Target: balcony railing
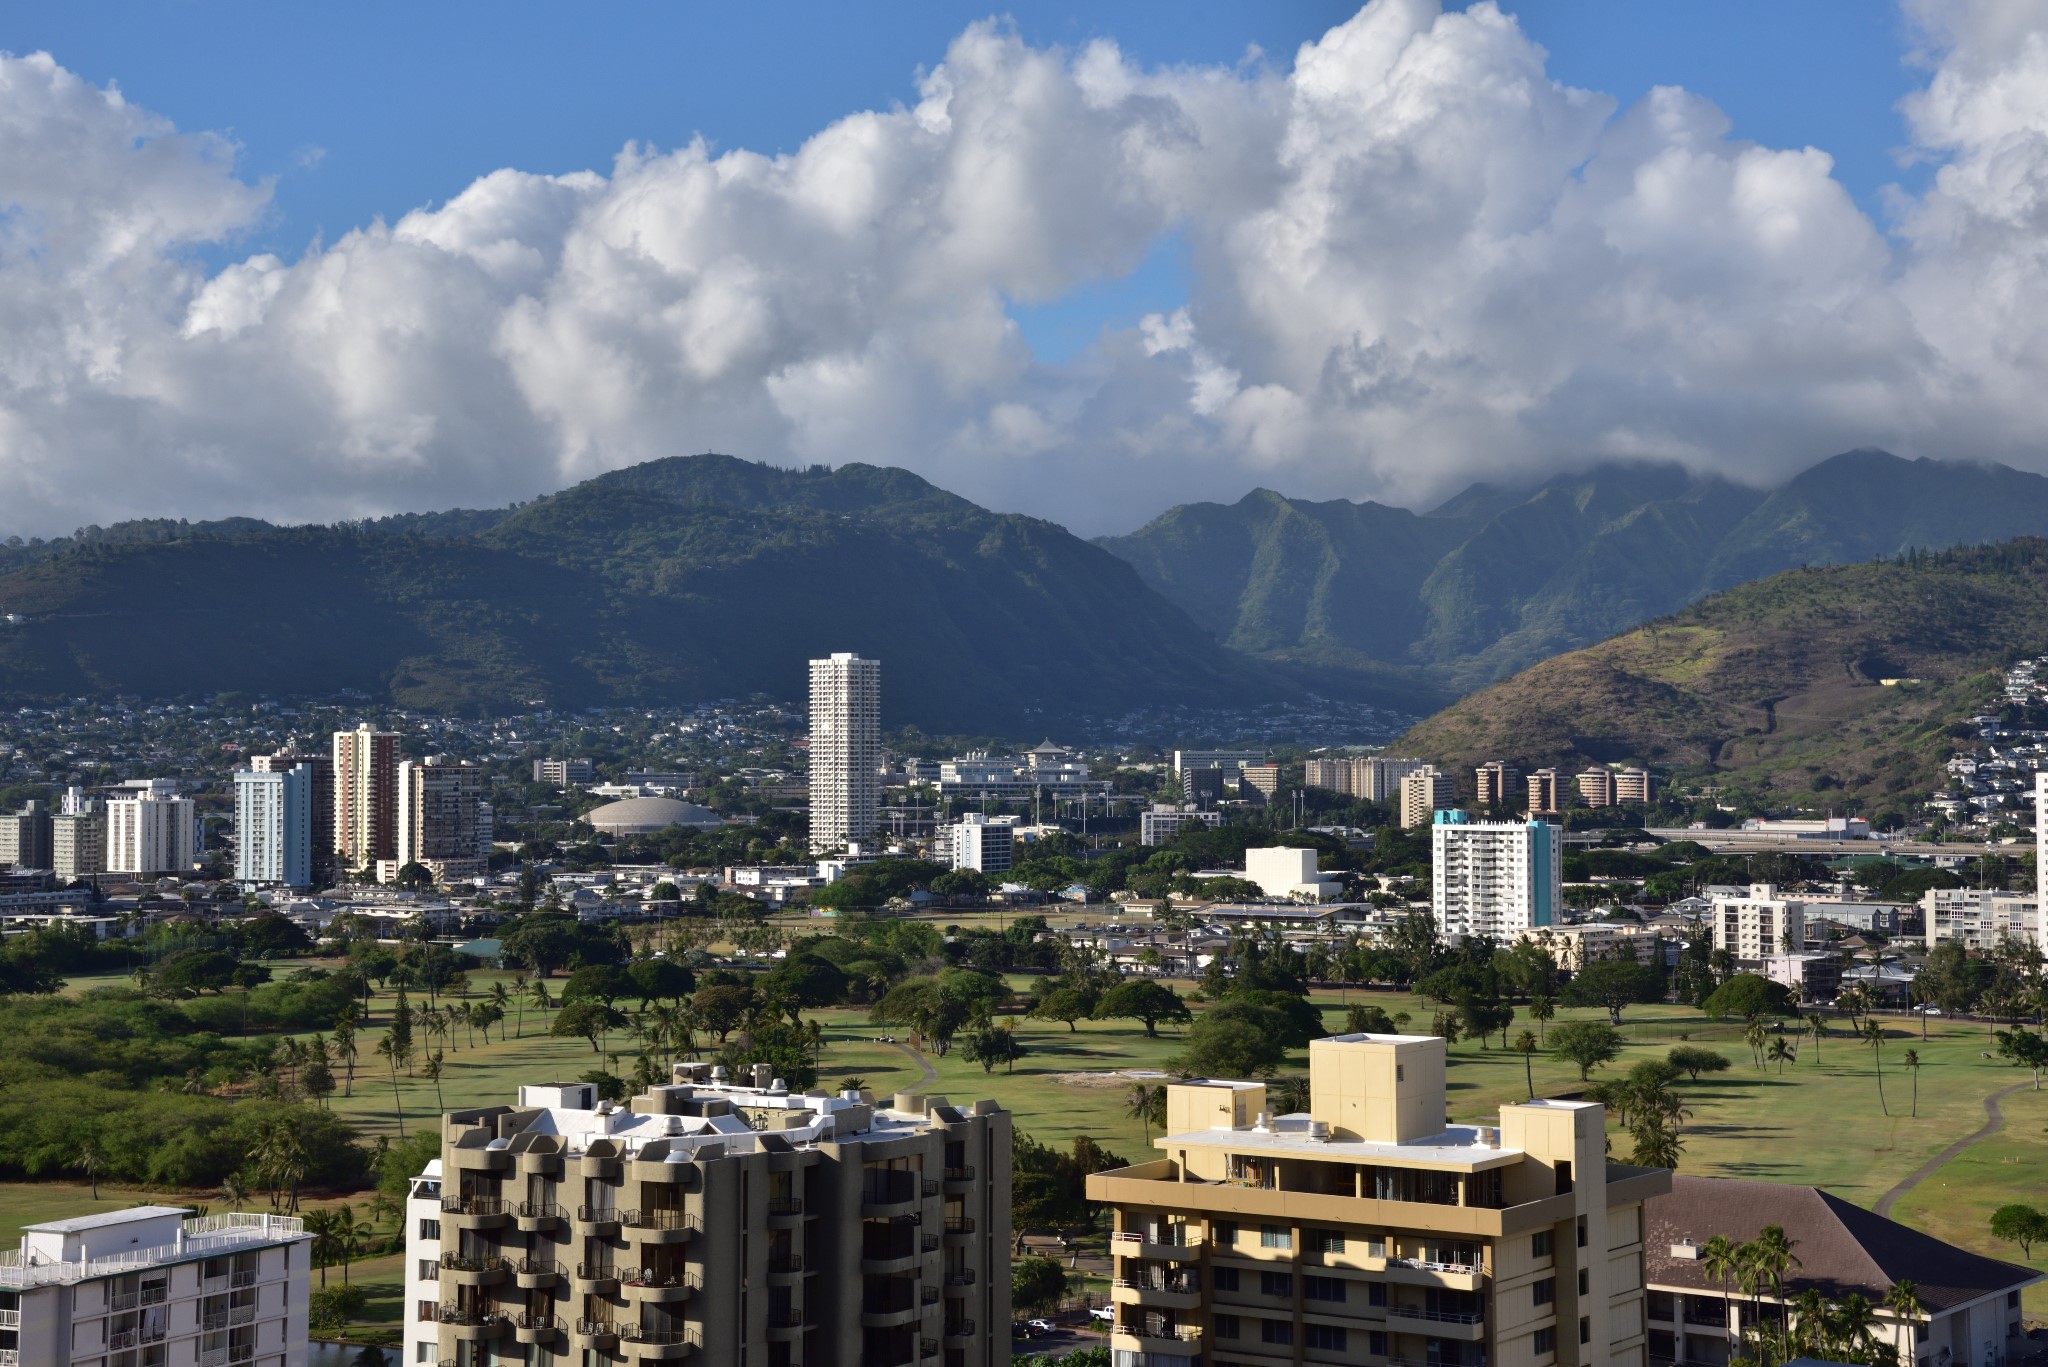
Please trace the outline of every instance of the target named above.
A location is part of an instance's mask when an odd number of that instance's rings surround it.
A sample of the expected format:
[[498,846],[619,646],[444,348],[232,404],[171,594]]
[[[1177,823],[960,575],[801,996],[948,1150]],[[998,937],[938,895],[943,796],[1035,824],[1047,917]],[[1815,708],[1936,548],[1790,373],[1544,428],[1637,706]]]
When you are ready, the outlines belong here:
[[1153,1323],[1128,1323],[1118,1322],[1115,1327],[1117,1331],[1125,1334],[1156,1339],[1172,1339],[1189,1342],[1199,1340],[1202,1335],[1201,1327],[1196,1325],[1183,1325],[1171,1326]]
[[[803,1271],[803,1257],[799,1254],[785,1253],[783,1254],[771,1254],[768,1259],[768,1271],[772,1273],[795,1273]],[[869,1254],[866,1256],[890,1256]]]
[[617,1326],[616,1331],[622,1341],[659,1346],[669,1346],[682,1345],[701,1346],[701,1338],[696,1328],[668,1329],[655,1329],[629,1324]]
[[1464,1325],[1474,1325],[1483,1322],[1483,1311],[1476,1310],[1462,1311],[1443,1310],[1412,1306],[1391,1305],[1385,1308],[1388,1315],[1398,1317]]
[[969,1216],[950,1216],[945,1219],[944,1226],[946,1233],[971,1233],[975,1231],[976,1225],[974,1218]]
[[1187,1295],[1199,1294],[1201,1289],[1200,1278],[1192,1276],[1175,1279],[1155,1276],[1134,1278],[1121,1277],[1114,1279],[1113,1284],[1117,1288]]
[[502,1215],[507,1213],[508,1203],[502,1198],[454,1195],[443,1197],[439,1205],[443,1213],[479,1216]]
[[802,1215],[804,1208],[803,1198],[790,1196],[771,1196],[767,1203],[767,1213],[772,1216],[785,1216]]
[[976,1323],[971,1317],[947,1322],[944,1326],[943,1333],[946,1337],[972,1337],[976,1331]]
[[563,1331],[564,1323],[561,1317],[557,1316],[520,1311],[511,1316],[511,1321],[515,1329],[528,1331],[543,1330]]
[[501,1322],[505,1317],[499,1312],[474,1306],[467,1306],[455,1303],[443,1303],[439,1308],[437,1318],[440,1323],[462,1326],[479,1327]]
[[586,1205],[578,1205],[576,1217],[578,1221],[589,1223],[609,1223],[636,1224],[639,1216],[638,1210]]
[[770,1328],[801,1328],[804,1324],[804,1315],[801,1309],[772,1309],[768,1312],[767,1321]]
[[178,1241],[151,1248],[133,1249],[89,1260],[23,1264],[17,1251],[0,1254],[0,1289],[13,1289],[116,1275],[165,1264],[191,1260],[257,1244],[279,1243],[304,1237],[304,1226],[300,1217],[233,1213],[186,1219]]
[[972,1286],[975,1282],[976,1276],[974,1269],[966,1268],[947,1271],[944,1276],[944,1285],[954,1287]]
[[602,1280],[616,1280],[620,1274],[618,1268],[610,1264],[579,1262],[576,1267],[576,1278],[583,1280],[595,1281]]
[[578,1318],[575,1322],[575,1333],[584,1337],[601,1336],[616,1336],[619,1332],[619,1328],[614,1322],[602,1320],[589,1320]]
[[565,1219],[568,1215],[567,1208],[557,1204],[548,1202],[521,1201],[515,1208],[515,1212],[518,1216],[528,1218],[546,1218]]
[[533,1275],[561,1275],[564,1271],[563,1265],[555,1260],[523,1257],[514,1261],[512,1265],[515,1273]]
[[944,1180],[951,1182],[965,1182],[974,1180],[976,1173],[975,1167],[971,1165],[949,1166],[944,1169]]
[[442,1253],[439,1264],[445,1270],[469,1272],[484,1272],[497,1270],[510,1271],[512,1266],[511,1260],[500,1255],[466,1255],[455,1252]]
[[662,1231],[701,1230],[701,1218],[680,1210],[651,1208],[638,1211],[621,1212],[622,1222],[631,1227]]
[[[1485,1272],[1484,1264],[1479,1263],[1453,1262],[1436,1261],[1413,1257],[1389,1257],[1385,1260],[1388,1265],[1429,1271],[1471,1275]],[[1471,1364],[1445,1364],[1444,1367],[1472,1367]]]
[[618,1276],[622,1284],[656,1288],[679,1288],[702,1289],[701,1274],[688,1271],[676,1272],[649,1266],[639,1268],[623,1267],[618,1269]]

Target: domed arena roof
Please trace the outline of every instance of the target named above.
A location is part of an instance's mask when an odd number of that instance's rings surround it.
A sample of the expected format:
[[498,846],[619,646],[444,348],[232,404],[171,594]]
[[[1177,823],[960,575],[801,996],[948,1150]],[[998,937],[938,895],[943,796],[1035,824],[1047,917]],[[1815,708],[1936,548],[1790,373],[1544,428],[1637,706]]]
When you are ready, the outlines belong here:
[[673,825],[703,828],[724,825],[724,819],[710,809],[697,804],[664,797],[636,797],[608,803],[591,811],[585,819],[598,830],[610,834],[652,834]]

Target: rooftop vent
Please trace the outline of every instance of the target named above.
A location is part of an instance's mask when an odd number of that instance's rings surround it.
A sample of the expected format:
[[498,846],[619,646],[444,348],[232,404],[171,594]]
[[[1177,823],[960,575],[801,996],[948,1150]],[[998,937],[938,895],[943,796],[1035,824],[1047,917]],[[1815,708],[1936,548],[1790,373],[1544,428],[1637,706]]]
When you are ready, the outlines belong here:
[[1271,1113],[1262,1111],[1257,1115],[1253,1128],[1254,1133],[1271,1133],[1273,1128]]
[[1330,1136],[1330,1129],[1328,1123],[1320,1120],[1311,1120],[1308,1125],[1307,1130],[1308,1137],[1314,1141],[1328,1143]]

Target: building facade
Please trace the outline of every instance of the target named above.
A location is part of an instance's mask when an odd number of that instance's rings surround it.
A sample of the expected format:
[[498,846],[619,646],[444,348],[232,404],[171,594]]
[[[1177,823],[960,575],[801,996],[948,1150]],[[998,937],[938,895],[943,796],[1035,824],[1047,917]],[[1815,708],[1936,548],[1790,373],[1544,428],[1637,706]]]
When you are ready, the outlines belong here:
[[28,801],[19,813],[0,815],[0,867],[10,866],[22,869],[51,869],[54,863],[52,839],[52,815],[40,802]]
[[590,1083],[521,1087],[517,1103],[447,1115],[439,1164],[415,1182],[409,1224],[406,1362],[480,1362],[484,1344],[516,1347],[528,1366],[691,1359],[743,1367],[986,1367],[1009,1362],[1011,1117],[990,1101],[955,1107],[942,1098],[901,1092],[884,1104],[863,1093],[795,1095],[758,1070],[750,1085],[731,1085],[711,1065],[679,1064],[674,1084],[655,1087],[623,1107],[597,1101]]
[[1580,802],[1587,807],[1599,808],[1610,807],[1616,804],[1614,772],[1606,768],[1596,766],[1583,771],[1576,776],[1575,782]]
[[1628,768],[1616,772],[1614,778],[1616,803],[1623,805],[1647,805],[1655,800],[1655,780],[1649,771],[1639,768]]
[[1521,822],[1476,822],[1455,811],[1440,811],[1432,828],[1432,909],[1439,933],[1450,940],[1483,935],[1506,941],[1518,938],[1525,932],[1553,925],[1561,905],[1561,833],[1556,825],[1534,818]]
[[1242,766],[1239,771],[1239,784],[1241,792],[1247,790],[1260,794],[1261,798],[1271,798],[1277,791],[1281,776],[1280,766],[1276,764],[1262,763]]
[[847,652],[811,661],[809,682],[810,844],[813,853],[824,853],[872,838],[878,828],[880,800],[879,663]]
[[235,774],[236,818],[236,879],[239,883],[304,888],[312,885],[313,769],[303,764],[288,771],[240,771]]
[[1088,1196],[1114,1207],[1111,1355],[1118,1362],[1236,1367],[1284,1363],[1384,1362],[1409,1367],[1642,1367],[1645,1358],[1643,1202],[1670,1189],[1669,1172],[1607,1163],[1603,1107],[1542,1099],[1500,1107],[1498,1127],[1447,1123],[1444,1041],[1432,1037],[1350,1035],[1314,1041],[1310,1048],[1310,1105],[1306,1114],[1273,1116],[1263,1083],[1200,1079],[1167,1085],[1167,1121],[1156,1160],[1088,1177]]
[[1475,773],[1476,805],[1482,810],[1520,804],[1527,794],[1520,770],[1496,760],[1478,767]]
[[480,767],[438,756],[419,761],[403,761],[398,765],[396,847],[392,859],[399,867],[415,862],[431,870],[439,880],[476,874],[487,868],[491,831],[482,799],[483,777]]
[[595,775],[593,762],[587,758],[536,759],[532,765],[533,782],[557,788],[579,787],[591,783]]
[[1556,770],[1546,768],[1531,772],[1526,779],[1526,804],[1528,813],[1533,816],[1559,813],[1566,793],[1560,785],[1560,776]]
[[310,855],[313,879],[318,886],[332,879],[334,867],[335,813],[334,765],[332,755],[303,751],[279,751],[271,755],[251,757],[250,769],[255,772],[288,772],[303,766],[311,770],[310,807]]
[[1450,776],[1437,771],[1433,766],[1425,765],[1401,777],[1399,788],[1399,818],[1401,827],[1412,829],[1431,825],[1436,812],[1454,807],[1455,797]]
[[308,1359],[309,1238],[297,1216],[230,1214],[196,1217],[186,1208],[146,1205],[24,1227],[19,1252],[0,1266],[0,1362],[30,1367],[89,1363],[106,1367],[190,1367],[195,1364],[248,1364],[252,1367],[303,1367]]
[[1175,750],[1172,755],[1175,774],[1182,774],[1192,769],[1222,768],[1230,779],[1234,779],[1237,771],[1246,765],[1264,763],[1267,753],[1262,750]]
[[55,815],[52,819],[52,867],[60,878],[74,879],[107,871],[107,814],[96,802],[92,810]]
[[970,869],[989,875],[1004,874],[1013,866],[1015,827],[1013,822],[990,819],[978,813],[965,815],[960,821],[948,827],[947,856],[953,869]]
[[334,732],[332,763],[334,803],[333,856],[341,867],[356,869],[371,866],[376,860],[393,858],[396,850],[398,735],[375,730],[366,723],[353,730]]
[[1160,846],[1170,842],[1181,828],[1189,824],[1199,824],[1212,829],[1219,827],[1222,821],[1221,813],[1203,810],[1193,804],[1154,804],[1140,814],[1141,844],[1145,846]]
[[144,875],[191,872],[196,854],[195,804],[192,799],[177,796],[171,780],[153,780],[110,796],[106,804],[106,871]]
[[[1928,890],[1922,897],[1923,922],[1929,947],[1953,941],[1975,951],[1991,950],[2006,938],[2041,946],[2043,942],[2040,902],[2034,895],[1972,889],[1946,888]],[[1826,915],[1830,909],[1820,904],[1808,904],[1809,915]]]
[[1805,902],[1779,897],[1773,884],[1753,884],[1745,896],[1714,896],[1708,916],[1712,931],[1714,948],[1727,951],[1741,962],[1756,964],[1769,955],[1798,952],[1805,948]]

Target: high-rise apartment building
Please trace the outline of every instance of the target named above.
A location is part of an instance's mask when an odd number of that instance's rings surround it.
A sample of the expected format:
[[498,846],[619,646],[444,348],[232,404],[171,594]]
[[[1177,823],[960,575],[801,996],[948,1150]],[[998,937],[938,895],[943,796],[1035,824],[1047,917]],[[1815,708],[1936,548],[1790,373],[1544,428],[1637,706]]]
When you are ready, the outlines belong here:
[[311,770],[310,805],[310,852],[312,877],[316,885],[324,885],[333,876],[335,840],[335,797],[333,755],[297,750],[252,757],[250,767],[253,772],[287,772],[305,765]]
[[1596,765],[1576,775],[1575,783],[1581,802],[1587,807],[1602,808],[1616,805],[1616,783],[1614,771]]
[[1484,935],[1508,942],[1533,929],[1553,925],[1561,905],[1561,841],[1559,827],[1535,818],[1520,822],[1477,822],[1456,811],[1438,812],[1432,830],[1432,910],[1440,935],[1452,940]]
[[1262,799],[1270,798],[1276,793],[1281,775],[1280,765],[1263,763],[1242,766],[1239,771],[1240,792],[1247,789],[1259,793]]
[[95,801],[90,809],[57,815],[52,818],[52,846],[53,868],[58,877],[74,880],[107,871],[107,814]]
[[1311,1043],[1308,1113],[1273,1116],[1262,1083],[1203,1079],[1167,1084],[1166,1121],[1153,1161],[1087,1177],[1087,1196],[1114,1207],[1111,1353],[1133,1364],[1389,1363],[1410,1367],[1644,1367],[1644,1202],[1671,1190],[1670,1172],[1607,1162],[1604,1108],[1596,1104],[1540,1099],[1500,1106],[1497,1127],[1447,1123],[1444,1040],[1434,1037],[1347,1035]]
[[433,1276],[409,1281],[405,1362],[477,1362],[483,1344],[521,1345],[525,1364],[689,1361],[762,1367],[979,1367],[1009,1362],[1011,1116],[989,1101],[960,1106],[909,1092],[877,1104],[868,1093],[793,1094],[758,1067],[745,1085],[732,1085],[711,1065],[679,1064],[674,1081],[619,1105],[598,1101],[590,1083],[520,1087],[517,1104],[460,1111],[445,1117],[439,1163],[413,1184],[406,1267]]
[[1425,765],[1404,775],[1399,782],[1399,817],[1401,827],[1411,829],[1430,825],[1436,811],[1450,808],[1456,803],[1450,775],[1441,773],[1432,766]]
[[18,1254],[0,1266],[0,1362],[28,1367],[73,1363],[126,1367],[183,1367],[187,1364],[248,1364],[252,1367],[303,1367],[308,1358],[309,1237],[298,1217],[238,1213],[196,1217],[186,1208],[146,1205],[24,1226]]
[[1647,805],[1655,800],[1655,786],[1654,779],[1650,772],[1641,768],[1629,768],[1618,771],[1614,777],[1616,803],[1622,805]]
[[415,862],[433,871],[437,879],[468,876],[484,870],[491,833],[484,820],[481,768],[441,756],[418,761],[403,761],[398,765],[396,848],[390,862],[400,867]]
[[353,730],[333,732],[332,766],[334,802],[333,849],[338,866],[355,870],[395,856],[397,837],[397,789],[398,735],[375,730],[366,722]]
[[1531,772],[1527,777],[1527,810],[1531,816],[1560,813],[1566,790],[1560,787],[1560,776],[1555,769],[1547,768]]
[[191,872],[196,855],[195,803],[192,799],[177,796],[173,780],[147,780],[112,795],[106,803],[106,863],[107,871],[143,875]]
[[835,653],[827,658],[810,660],[809,765],[810,793],[810,846],[814,853],[829,852],[872,837],[878,827],[880,802],[879,663],[850,653]]
[[577,787],[591,783],[595,776],[593,761],[587,758],[548,758],[532,761],[533,782],[559,788]]
[[288,771],[240,771],[235,774],[236,820],[236,879],[239,883],[300,888],[311,886],[313,877],[312,844],[314,825],[313,800],[314,775],[311,766],[302,764]]
[[1305,761],[1304,772],[1304,786],[1348,795],[1351,790],[1351,774],[1353,761],[1346,759],[1312,759]]
[[1739,961],[1754,964],[1766,956],[1786,952],[1796,952],[1805,949],[1804,922],[1806,902],[1781,898],[1772,884],[1752,884],[1746,896],[1713,897],[1708,915],[1715,949],[1726,950]]
[[1523,777],[1519,770],[1497,760],[1478,767],[1475,777],[1476,787],[1476,804],[1480,809],[1485,810],[1521,803],[1526,795]]
[[947,856],[953,869],[971,869],[989,875],[1005,873],[1013,866],[1015,825],[1007,819],[992,820],[979,813],[969,813],[947,828]]
[[52,815],[40,802],[28,801],[21,812],[0,816],[0,867],[43,870],[53,868]]
[[2048,908],[2048,768],[2036,772],[2034,800],[2035,808],[2036,854],[2036,906]]
[[1175,774],[1182,774],[1191,769],[1222,768],[1229,779],[1234,779],[1237,771],[1246,765],[1263,763],[1266,757],[1265,750],[1176,750],[1172,753]]
[[1411,758],[1389,758],[1376,756],[1354,761],[1353,795],[1367,801],[1391,805],[1399,799],[1402,780],[1412,773],[1432,767],[1423,760]]

